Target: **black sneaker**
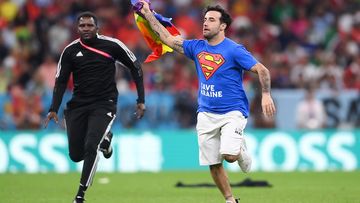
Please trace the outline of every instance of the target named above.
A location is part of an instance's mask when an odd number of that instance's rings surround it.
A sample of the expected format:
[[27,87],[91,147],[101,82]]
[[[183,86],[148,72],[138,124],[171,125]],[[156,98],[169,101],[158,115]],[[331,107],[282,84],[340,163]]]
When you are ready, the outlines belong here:
[[111,142],[113,135],[110,131],[105,137],[101,144],[100,145],[100,150],[103,154],[103,156],[107,159],[111,157],[113,152],[111,144]]
[[82,197],[78,196],[74,198],[76,199],[73,200],[73,203],[84,203],[85,201],[86,200]]

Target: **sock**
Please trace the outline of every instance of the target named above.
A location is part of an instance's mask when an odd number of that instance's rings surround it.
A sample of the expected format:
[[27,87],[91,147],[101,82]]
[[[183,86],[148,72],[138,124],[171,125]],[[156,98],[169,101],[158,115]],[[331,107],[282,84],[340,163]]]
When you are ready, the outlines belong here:
[[88,187],[81,185],[83,184],[80,184],[76,197],[79,197],[84,198],[85,192],[87,188]]

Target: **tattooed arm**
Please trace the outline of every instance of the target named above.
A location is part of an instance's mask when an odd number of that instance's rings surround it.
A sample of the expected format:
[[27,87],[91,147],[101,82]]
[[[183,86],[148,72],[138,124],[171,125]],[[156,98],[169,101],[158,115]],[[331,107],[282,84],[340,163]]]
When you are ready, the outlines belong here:
[[270,73],[268,69],[262,64],[260,63],[258,63],[254,65],[250,70],[251,71],[258,74],[258,75],[262,90],[262,105],[263,113],[268,116],[272,116],[274,115],[276,111],[274,103],[270,93],[271,86],[271,82]]
[[183,54],[184,52],[183,47],[183,43],[184,39],[180,36],[172,36],[168,31],[155,17],[149,7],[148,3],[144,1],[140,1],[143,3],[143,6],[140,12],[141,12],[149,23],[154,32],[159,36],[160,40],[176,51]]
[[271,85],[270,73],[268,69],[262,64],[260,63],[258,63],[254,65],[250,70],[251,71],[258,74],[262,89],[262,93],[270,93]]

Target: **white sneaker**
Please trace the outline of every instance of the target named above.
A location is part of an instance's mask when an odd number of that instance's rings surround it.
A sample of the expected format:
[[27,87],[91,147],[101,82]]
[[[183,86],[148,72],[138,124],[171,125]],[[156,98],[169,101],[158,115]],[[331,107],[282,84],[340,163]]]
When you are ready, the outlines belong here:
[[252,160],[250,155],[247,150],[245,138],[242,138],[242,141],[240,147],[240,153],[238,161],[237,159],[238,164],[243,172],[245,173],[249,172],[251,168]]

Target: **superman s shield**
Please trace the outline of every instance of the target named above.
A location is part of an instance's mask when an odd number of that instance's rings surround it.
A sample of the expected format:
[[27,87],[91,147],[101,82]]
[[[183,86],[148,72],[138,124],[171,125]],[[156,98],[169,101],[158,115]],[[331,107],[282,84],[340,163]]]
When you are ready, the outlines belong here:
[[216,72],[225,61],[224,57],[220,54],[214,54],[203,51],[197,55],[197,57],[201,66],[201,69],[207,81],[215,72]]

